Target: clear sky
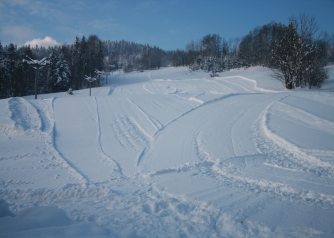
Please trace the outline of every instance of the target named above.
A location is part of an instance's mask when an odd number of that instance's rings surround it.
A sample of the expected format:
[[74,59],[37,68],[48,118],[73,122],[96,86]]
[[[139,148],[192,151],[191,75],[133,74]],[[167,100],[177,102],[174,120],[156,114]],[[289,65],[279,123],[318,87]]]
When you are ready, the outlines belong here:
[[0,40],[3,46],[12,43],[22,45],[27,42],[36,43],[38,38],[50,43],[73,44],[76,35],[80,37],[95,34],[102,40],[125,40],[159,47],[165,50],[185,49],[186,44],[192,40],[199,40],[207,34],[217,34],[227,39],[234,37],[243,37],[256,27],[264,25],[273,21],[287,24],[289,17],[293,15],[298,17],[302,12],[315,17],[321,30],[327,31],[330,35],[334,35],[334,0],[47,0],[0,0]]

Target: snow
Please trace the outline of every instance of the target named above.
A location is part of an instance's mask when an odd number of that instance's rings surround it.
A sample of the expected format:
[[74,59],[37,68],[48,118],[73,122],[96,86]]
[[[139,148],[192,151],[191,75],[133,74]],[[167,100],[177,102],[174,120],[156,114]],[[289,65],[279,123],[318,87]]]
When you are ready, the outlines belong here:
[[0,99],[0,237],[333,237],[334,199],[334,66],[329,66],[330,77],[321,88],[286,90],[281,83],[270,76],[271,71],[261,66],[221,73],[212,79],[207,72],[197,71],[189,72],[187,68],[163,68],[158,70],[108,76],[108,85],[93,89],[91,98],[88,89],[74,91],[74,95],[60,93],[39,95],[36,101],[33,97]]

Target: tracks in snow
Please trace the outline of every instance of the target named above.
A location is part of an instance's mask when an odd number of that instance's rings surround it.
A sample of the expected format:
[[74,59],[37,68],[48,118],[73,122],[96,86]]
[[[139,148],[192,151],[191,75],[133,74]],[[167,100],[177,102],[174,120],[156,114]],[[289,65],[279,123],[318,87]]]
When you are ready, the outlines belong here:
[[[257,137],[257,143],[258,147],[262,153],[267,154],[269,159],[268,163],[284,168],[311,173],[313,173],[319,176],[325,176],[334,179],[334,166],[332,163],[324,161],[312,155],[312,150],[304,150],[300,147],[288,141],[272,131],[269,127],[270,127],[269,117],[275,115],[275,111],[273,109],[284,105],[285,113],[287,113],[291,106],[282,104],[279,99],[279,101],[271,103],[263,112],[256,125],[256,130],[258,134]],[[290,113],[291,117],[295,116],[294,123],[299,121],[300,125],[305,127],[305,130],[316,129],[317,125],[313,126],[312,124],[318,121],[326,125],[330,124],[328,133],[332,134],[331,127],[333,127],[333,122],[328,121],[317,117],[313,115],[308,115],[305,117],[305,112],[295,108],[293,111],[295,114]],[[278,116],[283,120],[284,114],[283,110]],[[308,127],[312,125],[312,129]]]
[[74,177],[78,179],[78,181],[82,181],[87,182],[87,177],[78,170],[70,161],[63,157],[61,153],[57,148],[55,143],[56,137],[55,126],[54,113],[53,115],[54,109],[54,98],[50,99],[41,101],[42,100],[34,101],[29,102],[37,109],[35,110],[39,113],[39,117],[41,120],[41,130],[47,134],[48,138],[45,142],[49,144],[48,150],[54,151],[51,153],[54,154],[54,158],[57,158],[64,168],[68,169],[69,173]]
[[[268,101],[262,102],[264,95],[250,94],[233,94],[220,97],[202,104],[183,113],[179,116],[168,123],[154,134],[154,140],[148,147],[144,149],[139,157],[137,164],[145,170],[155,170],[164,169],[161,167],[168,167],[177,165],[183,162],[193,162],[199,160],[193,149],[196,138],[201,131],[205,132],[205,138],[207,146],[217,145],[217,141],[221,141],[221,148],[210,148],[210,151],[214,151],[216,157],[223,157],[227,158],[239,155],[245,155],[258,152],[252,140],[251,126],[258,116],[267,105]],[[234,125],[246,123],[250,128],[240,129]],[[250,103],[243,103],[248,100],[246,98],[252,99]],[[269,96],[267,100],[273,100]],[[181,135],[178,131],[182,131]]]
[[[22,98],[12,98],[8,100],[8,108],[10,112],[10,117],[14,122],[14,127],[7,131],[9,138],[13,137],[21,146],[15,149],[10,147],[2,151],[2,158],[13,158],[20,161],[19,165],[15,163],[10,167],[3,169],[12,171],[7,179],[9,181],[14,180],[18,177],[25,175],[28,181],[32,180],[33,186],[39,186],[43,183],[43,179],[38,179],[33,181],[36,176],[46,177],[50,179],[50,183],[60,185],[64,183],[67,179],[79,182],[86,181],[85,177],[60,154],[55,145],[55,135],[53,107],[54,99],[28,101]],[[17,182],[14,186],[20,188],[20,186]],[[6,146],[8,141],[4,141],[3,146]],[[19,154],[13,157],[11,154]],[[20,151],[25,151],[20,155]]]
[[100,115],[98,103],[96,97],[94,97],[96,105],[96,109],[97,123],[98,136],[97,134],[98,142],[98,144],[102,153],[107,159],[108,160],[112,161],[118,169],[119,173],[123,176],[122,170],[119,164],[105,152],[102,146],[101,135],[102,131],[101,130]]
[[[234,187],[241,187],[257,193],[262,193],[279,198],[307,204],[328,205],[334,208],[334,195],[327,192],[334,184],[323,185],[321,177],[326,176],[333,179],[334,166],[302,151],[297,147],[269,131],[267,127],[268,110],[274,103],[278,103],[288,94],[266,94],[266,100],[262,101],[265,97],[261,94],[257,103],[253,99],[257,94],[235,94],[232,98],[247,97],[252,101],[253,105],[247,105],[247,99],[240,100],[246,105],[240,108],[237,114],[224,121],[228,123],[226,129],[221,131],[216,127],[215,132],[208,130],[209,124],[217,125],[212,118],[223,118],[225,114],[207,114],[204,109],[214,103],[217,108],[228,111],[229,105],[237,106],[239,100],[234,101],[229,97],[222,97],[189,110],[173,120],[155,133],[155,140],[141,152],[137,163],[141,169],[153,177],[170,173],[190,172],[195,174],[200,173],[209,174],[211,178],[216,178],[223,184]],[[223,150],[226,154],[221,154],[209,146],[213,144],[210,139],[217,131],[229,138],[223,145],[229,145]],[[288,180],[281,176],[276,177],[265,171],[271,171],[275,173],[290,174],[286,171],[292,171]],[[261,161],[255,166],[247,166],[255,160]],[[244,165],[235,164],[233,160],[242,160]],[[311,182],[312,173],[317,174],[318,178]],[[200,119],[201,115],[208,115],[207,121]],[[201,131],[210,131],[211,135],[204,135]],[[195,126],[190,126],[184,123],[191,121]],[[195,148],[196,153],[191,153],[189,148]],[[178,141],[170,144],[172,137]],[[177,134],[181,130],[186,136]],[[265,131],[261,135],[256,132]],[[331,123],[318,120],[325,124]],[[290,165],[285,164],[290,161]]]
[[[100,113],[98,108],[98,104],[95,97],[90,97],[88,98],[75,98],[70,101],[64,100],[60,98],[55,101],[55,106],[54,107],[57,123],[55,127],[55,146],[64,158],[90,182],[100,182],[109,180],[122,175],[121,168],[113,158],[106,153],[102,144],[102,132],[100,126]],[[82,112],[86,110],[86,114]]]
[[[300,172],[315,173],[319,176],[325,175],[332,178],[332,167],[320,161],[312,161],[307,154],[299,152],[296,147],[291,147],[290,143],[283,143],[279,139],[275,141],[278,135],[271,134],[267,131],[263,134],[254,133],[262,130],[267,124],[268,111],[273,102],[277,103],[289,94],[255,94],[251,90],[251,94],[246,93],[225,95],[202,103],[183,112],[166,123],[161,123],[152,115],[147,113],[135,99],[129,99],[132,104],[146,119],[154,128],[154,133],[149,133],[144,129],[135,125],[147,139],[148,144],[139,150],[135,165],[143,172],[153,177],[169,173],[188,173],[203,174],[215,179],[218,183],[232,187],[239,187],[253,192],[258,193],[302,203],[334,206],[333,194],[326,194],[326,186],[316,186],[317,183],[321,184],[321,179],[313,184],[308,178],[308,174],[299,174]],[[299,176],[304,178],[300,179],[290,174],[291,184],[281,177],[272,176],[266,170],[286,174],[290,171],[298,171]],[[222,148],[218,149],[211,146],[218,139],[222,140]],[[219,120],[226,122],[224,127],[220,127]],[[304,183],[305,189],[301,188],[295,185]],[[220,108],[216,113],[211,107]],[[214,129],[209,129],[211,123]],[[259,98],[257,102],[252,99]],[[237,111],[234,107],[240,107]],[[254,160],[260,162],[254,164]],[[292,156],[291,151],[296,153]],[[235,111],[233,115],[229,112]],[[179,131],[184,132],[179,135]],[[291,164],[287,165],[288,160]],[[267,152],[263,154],[262,150]]]
[[[276,117],[291,123],[297,119],[297,127],[305,126],[332,136],[333,121],[330,114],[319,110],[311,111],[294,104],[299,100],[289,99],[290,93],[257,94],[245,85],[210,80],[209,91],[187,93],[186,86],[182,85],[166,90],[168,84],[151,86],[144,83],[130,88],[112,88],[110,97],[71,98],[71,100],[56,99],[30,102],[19,99],[9,99],[9,107],[15,126],[26,134],[23,139],[40,137],[35,149],[19,156],[8,154],[1,157],[0,161],[11,161],[20,165],[26,156],[30,162],[19,167],[24,171],[31,167],[33,172],[49,169],[46,174],[52,174],[51,169],[59,168],[67,172],[62,174],[58,170],[49,181],[58,181],[65,175],[70,178],[48,188],[36,186],[36,181],[13,179],[0,180],[2,198],[15,201],[14,210],[19,211],[25,206],[44,205],[55,205],[65,210],[69,217],[77,221],[89,221],[123,231],[138,227],[137,235],[144,235],[155,229],[173,230],[172,236],[181,236],[178,225],[189,228],[189,235],[204,234],[215,236],[227,235],[233,229],[231,236],[243,230],[245,235],[260,236],[271,236],[278,225],[269,222],[270,228],[249,222],[249,217],[260,217],[266,212],[271,213],[277,207],[283,220],[306,208],[331,216],[334,207],[332,151],[318,148],[301,148],[282,138],[270,125]],[[169,194],[169,186],[178,186],[182,187],[181,196]],[[215,203],[227,201],[224,208],[218,210]],[[236,212],[232,218],[223,211],[231,211],[233,206]],[[204,196],[211,197],[214,205],[207,205]],[[175,93],[158,95],[159,91]],[[323,130],[325,124],[331,129]],[[44,145],[40,140],[47,140]],[[286,110],[296,113],[285,113]],[[218,91],[212,85],[219,87]]]

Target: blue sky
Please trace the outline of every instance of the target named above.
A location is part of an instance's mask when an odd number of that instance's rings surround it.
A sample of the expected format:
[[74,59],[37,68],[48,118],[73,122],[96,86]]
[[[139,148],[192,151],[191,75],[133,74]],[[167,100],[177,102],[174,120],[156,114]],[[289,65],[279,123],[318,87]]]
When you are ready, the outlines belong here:
[[315,17],[321,30],[327,31],[330,35],[334,34],[334,0],[94,0],[55,0],[51,1],[35,0],[0,0],[0,41],[4,45],[11,43],[22,45],[28,42],[35,44],[37,39],[43,39],[48,36],[44,41],[49,43],[72,44],[77,36],[96,34],[101,40],[125,40],[159,47],[166,50],[184,49],[186,44],[192,40],[199,40],[207,34],[217,34],[227,39],[234,37],[243,37],[256,27],[269,23],[273,21],[287,23],[290,16],[294,15],[298,17],[303,12]]

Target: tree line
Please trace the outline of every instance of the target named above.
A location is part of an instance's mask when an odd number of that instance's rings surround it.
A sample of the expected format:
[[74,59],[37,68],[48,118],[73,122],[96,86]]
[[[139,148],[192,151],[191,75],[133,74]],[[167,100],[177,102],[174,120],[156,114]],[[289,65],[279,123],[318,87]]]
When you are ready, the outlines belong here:
[[160,67],[169,65],[169,53],[155,46],[151,46],[124,41],[102,41],[95,35],[90,35],[87,39],[84,35],[80,38],[76,37],[74,43],[70,45],[55,46],[46,48],[37,46],[33,47],[29,46],[16,47],[13,43],[3,47],[0,41],[0,98],[4,98],[29,95],[34,94],[35,86],[35,69],[22,60],[30,58],[39,60],[47,56],[50,64],[38,70],[38,82],[37,87],[38,93],[47,93],[65,91],[71,87],[76,90],[84,88],[89,85],[84,76],[95,77],[97,80],[92,83],[93,87],[101,85],[102,78],[98,77],[96,71],[102,71],[111,72],[120,69],[129,72],[136,70],[141,71],[151,69],[159,69]]
[[257,27],[241,39],[235,38],[228,41],[216,34],[204,36],[202,40],[196,42],[192,41],[186,46],[186,50],[178,53],[179,57],[173,63],[177,65],[189,65],[190,70],[196,70],[201,69],[211,73],[212,77],[218,72],[226,71],[235,68],[246,68],[252,66],[262,66],[271,68],[273,72],[272,76],[281,81],[287,89],[307,86],[310,88],[314,86],[320,86],[325,79],[329,77],[325,66],[334,63],[334,35],[330,37],[327,33],[320,32],[314,17],[302,13],[299,18],[294,17],[290,17],[288,25],[272,22],[261,27]]
[[[35,81],[36,73],[35,69],[25,62],[22,59],[35,59],[39,60],[45,57],[49,58],[49,65],[40,68],[37,72],[37,89],[38,93],[47,93],[65,91],[72,87],[75,89],[80,89],[88,85],[84,80],[84,75],[93,75],[96,69],[103,69],[103,46],[101,40],[95,35],[90,35],[87,40],[84,36],[80,39],[76,37],[75,42],[71,45],[66,45],[50,47],[33,47],[27,46],[17,47],[12,43],[4,47],[0,44],[0,98],[23,96],[34,94],[35,88]],[[101,82],[97,81],[97,85]]]
[[122,41],[105,41],[103,42],[105,49],[105,65],[111,65],[117,68],[124,69],[124,72],[139,71],[153,69],[158,69],[161,67],[165,67],[169,65],[169,58],[167,52],[155,46],[152,47],[146,44],[146,45],[120,40]]
[[120,69],[125,72],[149,70],[169,66],[187,66],[192,70],[205,70],[215,76],[217,72],[227,71],[234,68],[246,68],[252,66],[262,66],[272,68],[273,76],[281,81],[289,89],[308,85],[310,87],[319,86],[328,76],[325,66],[334,62],[334,35],[330,37],[325,33],[320,33],[314,17],[303,14],[299,18],[290,17],[288,25],[273,22],[254,29],[242,38],[234,38],[227,40],[216,34],[209,34],[198,40],[193,40],[186,45],[184,49],[168,51],[163,50],[158,47],[125,41],[102,41],[96,35],[76,37],[73,44],[50,47],[26,46],[18,47],[11,43],[3,47],[0,40],[0,98],[30,95],[34,94],[35,76],[36,70],[21,60],[28,58],[36,59],[49,58],[50,64],[38,70],[38,93],[47,93],[65,91],[70,87],[76,90],[87,87],[88,83],[85,79],[85,75],[98,78],[93,83],[92,87],[101,85],[100,77],[96,76],[96,70],[109,72]]

